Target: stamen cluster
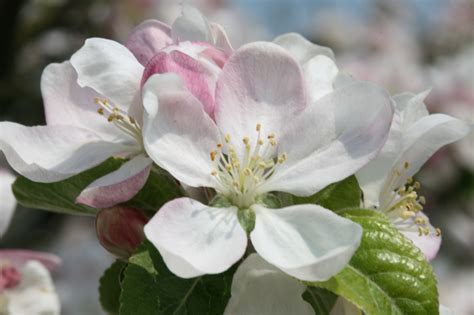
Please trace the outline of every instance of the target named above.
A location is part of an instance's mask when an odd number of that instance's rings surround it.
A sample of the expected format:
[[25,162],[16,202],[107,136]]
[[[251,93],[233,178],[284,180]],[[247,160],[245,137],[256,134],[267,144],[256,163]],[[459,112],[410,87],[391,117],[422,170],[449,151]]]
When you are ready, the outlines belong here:
[[245,137],[241,140],[246,148],[242,159],[237,152],[229,134],[225,135],[223,143],[218,143],[215,150],[210,152],[210,158],[214,164],[214,169],[211,173],[218,183],[218,193],[228,198],[232,203],[241,208],[245,208],[254,203],[259,193],[257,188],[274,173],[278,165],[284,163],[287,159],[286,153],[275,156],[277,141],[274,133],[269,133],[266,137],[262,137],[261,128],[261,124],[256,125],[257,138],[256,143],[253,148],[249,137]]

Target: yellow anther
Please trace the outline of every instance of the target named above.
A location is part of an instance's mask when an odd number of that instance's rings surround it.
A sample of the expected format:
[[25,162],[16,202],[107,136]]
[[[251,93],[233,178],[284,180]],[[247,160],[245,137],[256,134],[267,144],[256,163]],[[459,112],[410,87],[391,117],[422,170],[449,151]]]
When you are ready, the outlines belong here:
[[406,211],[403,211],[401,215],[402,219],[406,220],[414,216],[415,214],[414,212],[409,210],[404,210]]
[[423,236],[424,232],[424,229],[422,227],[418,227],[418,234],[420,237]]
[[248,137],[244,137],[242,141],[243,141],[244,144],[248,145],[250,140]]
[[412,177],[408,177],[406,182],[408,183],[406,184],[410,184],[413,183],[413,178]]
[[441,236],[442,233],[440,228],[436,228],[435,230],[436,234],[436,236],[439,236],[437,237]]
[[430,233],[430,232],[429,228],[424,228],[424,235],[429,235]]
[[230,142],[230,134],[226,134],[224,140],[225,138],[225,142],[228,143]]
[[420,196],[418,200],[419,203],[423,205],[427,204],[426,203],[426,200],[424,196]]
[[104,109],[103,108],[99,108],[97,111],[100,115],[104,115]]
[[95,103],[98,104],[100,103],[100,99],[97,97],[95,97],[94,100]]
[[273,138],[272,137],[269,141],[272,146],[275,146],[277,143],[275,139]]
[[275,138],[275,134],[273,133],[269,133],[267,137],[268,139],[272,139]]
[[404,163],[404,168],[407,169],[409,168],[409,163],[407,162]]
[[109,115],[108,119],[107,117],[108,122],[111,122],[115,120],[115,114],[110,114],[112,115]]
[[257,143],[260,145],[263,145],[264,143],[265,142],[261,139],[258,139]]
[[217,171],[212,171],[211,174],[213,176],[217,176],[218,172],[217,174]]
[[258,165],[260,168],[265,169],[266,167],[266,163],[264,162],[260,162]]
[[210,153],[210,157],[212,161],[216,161],[215,160],[217,153],[216,151],[211,151]]
[[230,172],[232,170],[232,166],[229,164],[228,163],[225,167],[228,172]]
[[413,186],[414,188],[415,189],[419,189],[421,186],[420,182],[416,181]]
[[426,224],[426,220],[425,219],[421,217],[417,217],[416,219],[415,217],[415,223],[418,225],[422,225]]
[[244,174],[248,176],[251,176],[252,174],[252,172],[250,168],[245,168],[244,170]]
[[220,143],[218,143],[217,146],[218,149],[221,149],[223,145]]
[[128,117],[128,118],[130,122],[130,123],[135,124],[136,122],[136,121],[133,117],[129,116]]
[[256,131],[260,131],[261,129],[261,125],[262,124],[258,123],[256,125]]
[[102,102],[104,105],[108,105],[109,104],[108,100],[104,98],[103,100],[102,98]]

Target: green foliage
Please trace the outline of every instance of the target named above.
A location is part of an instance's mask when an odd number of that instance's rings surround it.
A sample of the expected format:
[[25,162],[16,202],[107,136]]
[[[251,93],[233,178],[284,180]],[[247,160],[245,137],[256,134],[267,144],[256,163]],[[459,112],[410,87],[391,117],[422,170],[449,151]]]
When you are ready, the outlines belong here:
[[[13,191],[18,202],[24,207],[40,209],[56,212],[77,215],[97,215],[98,209],[74,203],[77,196],[91,183],[95,180],[119,168],[126,161],[122,159],[110,158],[96,167],[62,181],[53,183],[39,183],[20,176],[13,185]],[[183,196],[177,183],[167,174],[155,172],[151,172],[149,177],[144,187],[127,205],[142,209],[151,215],[166,202],[177,197]]]
[[314,287],[308,287],[306,291],[303,294],[303,299],[310,303],[314,310],[316,315],[328,315],[331,311],[335,304],[337,300],[338,296],[331,292],[322,288]]
[[315,194],[308,197],[299,197],[293,196],[293,202],[296,204],[318,204],[325,208],[335,211],[350,208],[359,207],[361,198],[361,190],[355,176],[351,176],[341,181],[332,184]]
[[381,214],[371,210],[358,209],[342,211],[340,214],[360,224],[364,229],[361,245],[351,260],[348,266],[328,281],[324,282],[307,283],[308,285],[325,288],[345,298],[360,308],[368,315],[383,315],[421,314],[430,315],[439,313],[438,295],[436,285],[436,280],[431,267],[421,252],[411,241],[406,238]]
[[59,182],[51,183],[40,183],[31,181],[24,177],[20,176],[13,185],[13,192],[20,205],[25,207],[52,211],[62,213],[78,215],[95,215],[98,211],[98,209],[75,203],[75,200],[82,190],[95,180],[119,168],[123,160],[111,158],[101,164],[89,170]]
[[101,305],[108,314],[115,315],[119,315],[119,299],[121,292],[121,283],[122,273],[127,265],[127,263],[120,260],[116,260],[104,273],[99,282],[99,297]]
[[168,270],[159,253],[152,244],[146,241],[129,260],[129,266],[125,269],[122,285],[122,293],[120,299],[120,315],[138,314],[142,315],[155,314],[165,315],[192,314],[208,314],[217,315],[223,314],[226,305],[230,297],[230,287],[235,267],[219,275],[207,275],[190,279],[179,278]]

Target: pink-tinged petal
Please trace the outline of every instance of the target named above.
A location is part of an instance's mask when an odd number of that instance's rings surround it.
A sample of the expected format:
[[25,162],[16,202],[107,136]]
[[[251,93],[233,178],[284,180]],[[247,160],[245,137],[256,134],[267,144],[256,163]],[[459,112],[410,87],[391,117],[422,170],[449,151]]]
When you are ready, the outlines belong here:
[[104,141],[95,134],[88,130],[75,127],[61,125],[28,127],[10,122],[0,122],[0,148],[12,168],[22,175],[34,181],[41,182],[53,182],[62,180],[93,167],[110,157],[123,152],[129,152],[134,148],[120,144]]
[[214,63],[220,68],[223,68],[224,64],[228,60],[229,56],[228,54],[221,50],[217,49],[213,47],[209,47],[201,52],[199,55],[206,58],[210,60]]
[[289,206],[281,209],[270,209],[256,205],[252,207],[256,215],[255,227],[250,236],[253,245],[258,254],[269,263],[276,266],[288,274],[301,280],[310,281],[325,281],[338,272],[347,264],[359,246],[362,233],[362,228],[357,224],[317,205],[308,205]]
[[[78,76],[77,83],[82,87],[89,87],[103,95],[112,103],[120,108],[127,113],[135,111],[136,107],[140,107],[140,81],[144,68],[137,60],[133,54],[124,46],[114,41],[100,38],[91,38],[86,40],[84,45],[71,57],[70,61]],[[133,117],[136,119],[142,118],[140,117]]]
[[301,65],[305,63],[314,57],[318,55],[323,55],[328,57],[334,60],[334,54],[331,49],[326,47],[317,45],[311,42],[299,34],[295,33],[288,33],[277,37],[273,41],[274,43],[279,45],[286,49]]
[[12,185],[16,178],[15,176],[6,170],[0,169],[0,239],[7,230],[9,226],[11,219],[16,208],[17,203],[12,191]]
[[76,203],[87,205],[96,208],[107,208],[132,199],[141,189],[145,184],[148,178],[152,163],[152,159],[139,155],[128,161],[115,171],[104,176],[96,180],[86,187],[76,199]]
[[202,103],[205,111],[213,118],[214,112],[214,94],[218,73],[216,67],[212,67],[179,51],[172,51],[168,53],[163,52],[158,54],[150,60],[143,74],[142,81],[143,85],[151,75],[171,72],[176,73],[180,76],[188,90]]
[[438,252],[441,245],[442,238],[434,234],[419,236],[419,233],[414,231],[410,232],[402,231],[403,234],[408,238],[413,241],[414,245],[418,247],[423,253],[429,261],[433,260],[436,256]]
[[14,266],[20,268],[25,265],[29,261],[34,260],[38,261],[43,265],[49,270],[51,271],[57,268],[61,264],[61,260],[58,256],[51,254],[42,252],[26,250],[8,249],[0,249],[0,262],[5,261],[12,264]]
[[210,25],[211,33],[213,38],[213,42],[214,46],[219,48],[221,49],[228,54],[232,54],[233,50],[232,46],[225,31],[221,25],[216,23],[211,22]]
[[218,80],[216,91],[216,121],[223,134],[230,134],[233,138],[233,145],[240,148],[241,153],[244,146],[241,140],[245,137],[249,137],[252,145],[256,143],[257,138],[256,127],[257,123],[261,124],[262,134],[274,133],[278,134],[289,121],[306,107],[306,99],[304,83],[302,72],[297,62],[283,49],[275,44],[259,42],[244,45],[233,54],[226,63]]
[[168,45],[172,45],[173,41],[171,37],[171,27],[157,20],[148,20],[143,22],[134,29],[129,36],[126,42],[127,47],[135,56],[140,63],[145,67],[148,61],[162,49]]
[[237,208],[233,207],[227,208],[213,208],[188,198],[180,198],[169,202],[160,209],[145,227],[145,235],[159,250],[168,268],[177,275],[184,278],[190,278],[205,274],[215,274],[223,272],[229,268],[243,256],[247,246],[247,236],[237,220]]
[[168,171],[178,180],[190,186],[197,187],[215,187],[216,181],[211,174],[213,170],[213,163],[210,158],[210,152],[216,149],[216,146],[221,140],[217,127],[196,98],[183,88],[180,78],[174,73],[153,75],[144,86],[143,100],[145,109],[145,113],[143,133],[145,149],[151,159],[161,167]]
[[102,139],[112,141],[121,139],[125,142],[130,142],[134,140],[123,133],[113,124],[107,122],[107,117],[99,115],[97,111],[99,107],[95,102],[95,97],[104,98],[99,93],[88,87],[81,88],[77,83],[77,74],[69,61],[58,64],[49,64],[44,70],[41,79],[41,90],[43,98],[47,124],[50,125],[69,125],[91,130],[100,135]]
[[171,31],[173,40],[176,42],[184,41],[201,42],[212,42],[212,36],[209,23],[206,18],[202,15],[200,11],[193,7],[185,4],[182,7],[181,15],[176,19],[172,25],[172,29]]
[[145,237],[143,229],[144,226],[149,220],[141,210],[127,207],[117,206],[118,207],[109,208],[100,210],[96,217],[96,231],[100,244],[111,253],[121,258],[128,259],[135,251],[138,246],[144,241]]
[[383,146],[387,138],[393,115],[392,101],[386,91],[370,83],[364,82],[358,82],[338,89],[320,99],[295,119],[286,121],[287,128],[279,140],[278,150],[287,154],[287,160],[278,166],[274,173],[260,188],[262,192],[269,191],[283,191],[302,196],[311,195],[330,184],[344,179],[353,174],[374,158]]
[[269,264],[257,254],[250,254],[239,267],[233,277],[231,291],[231,297],[226,307],[224,315],[247,315],[251,314],[266,315],[286,315],[290,314],[305,315],[313,315],[314,311],[310,304],[305,301],[302,296],[307,287],[301,282],[280,271],[275,267]]
[[[435,258],[440,248],[442,240],[441,236],[437,236],[437,230],[430,224],[429,219],[424,213],[420,212],[414,218],[410,218],[406,220],[398,219],[394,220],[393,222],[396,228],[404,235],[408,238],[413,241],[414,245],[418,247],[423,253],[429,261]],[[428,235],[424,234],[420,235],[419,226],[414,222],[415,218],[420,218],[427,223],[425,225],[421,226],[429,232]]]

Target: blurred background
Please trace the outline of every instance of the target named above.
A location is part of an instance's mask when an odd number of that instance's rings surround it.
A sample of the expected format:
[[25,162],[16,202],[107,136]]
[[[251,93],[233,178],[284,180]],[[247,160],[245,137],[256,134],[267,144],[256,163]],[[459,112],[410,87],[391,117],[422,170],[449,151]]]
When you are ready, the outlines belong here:
[[[335,51],[339,67],[357,78],[374,81],[383,85],[393,94],[405,91],[419,92],[431,88],[427,103],[431,112],[442,112],[467,120],[474,121],[474,1],[464,0],[337,0],[197,0],[186,2],[201,9],[210,20],[222,24],[227,31],[234,48],[250,41],[271,39],[280,34],[291,31],[298,32],[316,43],[329,46]],[[104,37],[123,42],[132,28],[145,19],[155,18],[171,24],[180,11],[180,1],[161,0],[0,0],[0,120],[14,121],[27,125],[45,124],[40,89],[40,74],[48,63],[66,60],[79,48],[87,37]],[[461,315],[474,314],[474,135],[438,152],[417,175],[423,186],[421,192],[428,200],[426,211],[432,223],[443,230],[443,246],[433,265],[439,279],[440,301]],[[98,302],[97,288],[99,277],[114,259],[100,247],[96,239],[93,218],[64,216],[20,207],[14,217],[11,227],[0,243],[0,247],[37,249],[54,253],[63,258],[63,266],[53,275],[62,303],[63,315],[103,314]],[[7,165],[0,155],[0,167]]]

